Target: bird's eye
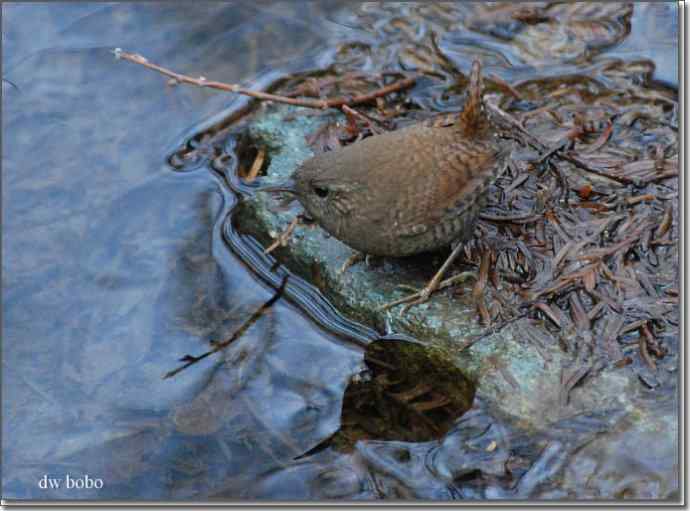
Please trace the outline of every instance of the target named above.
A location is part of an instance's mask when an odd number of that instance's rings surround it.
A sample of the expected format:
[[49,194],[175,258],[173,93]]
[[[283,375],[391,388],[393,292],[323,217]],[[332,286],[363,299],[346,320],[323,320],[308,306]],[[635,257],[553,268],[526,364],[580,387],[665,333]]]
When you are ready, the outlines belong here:
[[327,188],[317,186],[313,186],[314,193],[319,197],[324,198],[328,195],[329,191]]

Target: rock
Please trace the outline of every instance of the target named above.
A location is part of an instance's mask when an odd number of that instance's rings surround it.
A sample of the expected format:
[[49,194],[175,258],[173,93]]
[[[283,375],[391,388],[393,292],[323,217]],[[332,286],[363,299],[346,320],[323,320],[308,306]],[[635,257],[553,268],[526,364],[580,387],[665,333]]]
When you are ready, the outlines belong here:
[[[408,291],[400,290],[399,285],[422,288],[446,258],[444,254],[427,254],[405,259],[374,259],[370,265],[361,262],[339,275],[339,268],[355,252],[317,227],[298,227],[286,246],[275,250],[274,256],[294,272],[315,285],[345,315],[385,332],[404,332],[429,343],[431,352],[459,368],[477,385],[476,392],[493,411],[528,429],[541,429],[558,420],[582,412],[612,409],[632,411],[639,384],[631,370],[611,368],[586,379],[572,391],[566,401],[562,396],[561,374],[569,359],[553,336],[543,328],[540,341],[530,334],[530,329],[538,328],[523,319],[463,350],[463,342],[483,331],[471,299],[471,280],[452,292],[438,292],[427,303],[414,307],[402,316],[400,307],[383,312],[377,310],[381,305],[406,295]],[[333,121],[334,117],[325,114],[321,116],[303,115],[307,109],[273,105],[260,111],[249,127],[249,138],[256,147],[266,147],[270,160],[263,182],[272,183],[280,181],[291,174],[299,164],[313,154],[305,139],[325,122]],[[276,211],[277,199],[263,192],[241,201],[236,217],[238,230],[255,237],[266,247],[282,232],[301,209],[296,201],[288,211]]]

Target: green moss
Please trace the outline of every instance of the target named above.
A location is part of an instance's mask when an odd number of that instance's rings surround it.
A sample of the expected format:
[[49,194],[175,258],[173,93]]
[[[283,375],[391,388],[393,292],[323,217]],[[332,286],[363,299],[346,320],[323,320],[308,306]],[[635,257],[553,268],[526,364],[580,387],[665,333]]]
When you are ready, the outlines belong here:
[[[445,254],[427,254],[405,259],[375,259],[370,267],[362,262],[341,275],[338,270],[354,251],[316,227],[297,229],[286,247],[274,251],[276,258],[304,279],[317,285],[328,299],[345,315],[383,331],[393,330],[407,333],[429,344],[423,353],[411,348],[404,358],[410,374],[431,374],[439,381],[469,378],[490,407],[505,416],[511,416],[524,425],[537,428],[580,410],[595,410],[614,402],[629,408],[632,393],[624,391],[631,377],[628,373],[618,372],[611,377],[617,384],[607,385],[603,376],[600,385],[587,385],[586,389],[573,391],[570,405],[563,407],[560,401],[562,367],[566,356],[555,342],[538,350],[520,334],[520,325],[516,323],[464,350],[463,345],[468,338],[481,332],[471,295],[471,281],[463,285],[451,295],[443,292],[435,294],[430,301],[401,314],[401,307],[383,312],[378,310],[382,305],[406,295],[397,286],[404,285],[422,288],[444,260]],[[333,120],[331,115],[313,116],[313,110],[275,105],[258,113],[249,131],[256,144],[269,148],[270,163],[265,181],[276,182],[290,176],[302,161],[313,155],[305,139],[324,123]],[[291,211],[275,211],[275,198],[260,193],[242,203],[237,216],[239,229],[253,235],[265,246],[281,233],[300,210],[298,205]]]

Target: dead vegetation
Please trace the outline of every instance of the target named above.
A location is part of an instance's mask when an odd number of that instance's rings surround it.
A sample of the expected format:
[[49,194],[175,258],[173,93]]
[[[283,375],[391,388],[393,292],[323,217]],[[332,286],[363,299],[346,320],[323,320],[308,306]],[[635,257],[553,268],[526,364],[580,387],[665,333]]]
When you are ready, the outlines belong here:
[[[648,88],[648,69],[636,62],[626,68],[617,61],[601,71],[620,86],[619,93],[606,89],[587,79],[500,84],[487,103],[504,134],[519,141],[523,148],[533,150],[531,157],[515,159],[493,188],[489,205],[482,213],[473,242],[466,245],[463,264],[475,267],[478,277],[472,290],[479,320],[492,331],[522,315],[535,320],[523,328],[536,328],[539,322],[553,334],[553,340],[574,357],[571,366],[562,368],[563,401],[567,402],[569,391],[587,377],[610,364],[619,367],[635,363],[644,385],[655,386],[656,363],[678,344],[678,149],[676,120],[678,105],[672,92]],[[328,151],[419,118],[420,113],[405,103],[379,102],[348,113],[345,122],[327,122],[308,139],[315,151]],[[450,278],[444,288],[463,280]]]
[[[675,92],[650,85],[652,67],[648,62],[601,61],[589,67],[590,75],[525,80],[511,83],[495,75],[485,78],[490,92],[486,102],[505,136],[516,139],[532,156],[515,159],[491,190],[489,205],[481,214],[473,242],[465,245],[463,263],[479,272],[472,291],[479,320],[492,330],[525,315],[534,320],[523,328],[529,330],[541,323],[566,352],[573,354],[572,367],[564,367],[562,379],[564,402],[573,387],[606,365],[620,367],[634,364],[643,383],[651,388],[659,384],[654,376],[666,354],[677,349],[679,326],[678,167],[678,100]],[[414,78],[395,71],[374,74],[332,67],[328,72],[298,75],[281,83],[282,94],[249,94],[256,98],[318,108],[303,115],[325,115],[324,108],[338,108],[345,118],[325,123],[307,139],[316,152],[330,150],[437,114],[440,123],[449,113],[429,113],[399,93],[414,84]],[[221,87],[202,78],[192,79],[150,64],[142,57],[122,52],[118,56],[156,70],[180,82],[247,94],[235,84]],[[429,76],[456,74],[450,87],[464,79],[444,61],[431,58]],[[191,159],[213,144],[213,136],[182,155]],[[247,174],[253,180],[265,165],[261,152]],[[545,337],[525,331],[526,340]],[[457,281],[448,279],[447,289]]]

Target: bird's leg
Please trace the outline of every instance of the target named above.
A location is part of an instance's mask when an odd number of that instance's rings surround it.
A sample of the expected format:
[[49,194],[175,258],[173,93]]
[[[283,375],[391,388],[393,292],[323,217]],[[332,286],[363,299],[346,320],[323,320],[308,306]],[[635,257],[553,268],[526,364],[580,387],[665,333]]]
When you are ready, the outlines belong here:
[[337,272],[338,277],[339,276],[346,272],[349,268],[365,260],[365,255],[360,252],[356,252],[350,256],[346,260]]
[[348,257],[348,258],[337,272],[338,277],[339,276],[346,272],[349,268],[363,261],[364,261],[367,266],[371,266],[372,254],[365,254],[360,252],[356,252]]
[[425,287],[425,288],[403,298],[383,305],[379,310],[386,310],[401,304],[408,303],[403,310],[403,314],[411,307],[423,303],[437,290],[445,288],[457,283],[465,280],[469,277],[476,277],[475,272],[464,272],[442,281],[443,276],[451,265],[457,258],[463,247],[463,243],[458,243],[444,263],[441,267]]
[[285,247],[293,232],[298,225],[304,225],[308,223],[302,214],[295,216],[295,217],[288,226],[286,230],[276,238],[276,240],[267,248],[263,252],[267,255],[280,246],[281,247]]

